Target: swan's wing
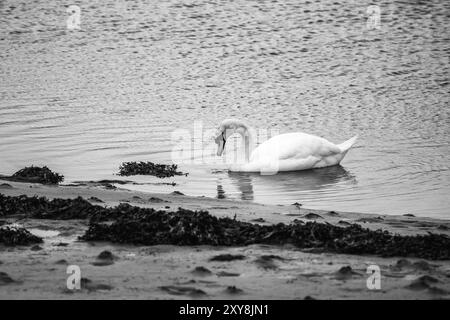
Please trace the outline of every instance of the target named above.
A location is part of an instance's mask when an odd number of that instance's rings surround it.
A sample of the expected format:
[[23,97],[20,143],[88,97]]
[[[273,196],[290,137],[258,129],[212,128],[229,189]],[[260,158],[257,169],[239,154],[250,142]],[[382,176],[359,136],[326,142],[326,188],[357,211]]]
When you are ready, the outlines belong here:
[[317,159],[318,162],[324,157],[341,153],[341,149],[334,144],[323,138],[299,132],[300,133],[292,133],[282,134],[271,138],[260,145],[255,149],[251,156],[250,161],[260,161],[265,158],[282,160],[295,159]]

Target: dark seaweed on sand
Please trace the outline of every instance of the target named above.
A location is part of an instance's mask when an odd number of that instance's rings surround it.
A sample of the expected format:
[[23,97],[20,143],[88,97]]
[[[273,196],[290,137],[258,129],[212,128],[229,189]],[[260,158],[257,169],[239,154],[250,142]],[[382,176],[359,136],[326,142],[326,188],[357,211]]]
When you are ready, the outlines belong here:
[[29,167],[26,167],[18,171],[11,176],[3,176],[0,178],[7,180],[13,181],[34,183],[49,184],[58,184],[64,180],[64,176],[52,171],[47,167],[38,167],[33,166]]
[[176,175],[188,175],[184,173],[177,171],[177,165],[173,164],[174,165],[157,164],[150,162],[144,162],[127,162],[123,163],[119,168],[119,175],[123,176],[138,175],[152,175],[161,178],[172,177]]
[[450,259],[450,240],[447,236],[434,234],[411,236],[392,235],[386,231],[366,229],[357,224],[344,228],[328,224],[313,222],[308,222],[304,225],[296,224],[287,225],[282,223],[268,226],[243,222],[229,218],[217,218],[204,211],[193,211],[180,208],[175,212],[157,211],[153,209],[135,207],[128,205],[122,205],[122,210],[125,214],[118,216],[111,225],[91,221],[89,228],[81,239],[88,240],[97,240],[148,245],[166,244],[177,245],[198,245],[243,246],[253,244],[262,244],[283,245],[288,243],[304,249],[312,248],[330,252],[353,254],[371,254],[385,256],[407,256],[431,259]]
[[21,245],[27,245],[31,244],[40,243],[44,241],[39,237],[32,234],[27,230],[23,228],[6,226],[2,226],[0,229],[0,243],[8,246]]
[[80,239],[90,241],[106,241],[147,245],[167,244],[176,245],[198,245],[243,246],[253,244],[266,244],[277,245],[292,244],[301,249],[314,249],[318,251],[353,254],[371,254],[385,256],[393,256],[416,257],[428,259],[450,259],[450,237],[440,234],[433,234],[410,236],[394,235],[382,230],[373,231],[354,224],[344,227],[314,221],[303,224],[294,223],[289,225],[281,223],[274,225],[263,225],[244,222],[229,218],[218,218],[205,211],[193,211],[180,208],[176,211],[170,212],[148,208],[144,208],[123,204],[110,208],[94,205],[80,197],[73,199],[51,199],[23,196],[11,197],[0,194],[0,216],[19,214],[32,218],[61,219],[90,219],[89,228]]
[[120,206],[115,208],[107,208],[97,205],[92,204],[88,201],[80,197],[73,199],[63,199],[57,198],[50,200],[45,197],[29,197],[25,195],[17,196],[7,196],[0,193],[0,216],[20,215],[24,215],[29,218],[42,219],[64,220],[75,219],[90,219],[94,221],[98,221],[113,218],[117,215],[121,215],[124,213],[120,210]]

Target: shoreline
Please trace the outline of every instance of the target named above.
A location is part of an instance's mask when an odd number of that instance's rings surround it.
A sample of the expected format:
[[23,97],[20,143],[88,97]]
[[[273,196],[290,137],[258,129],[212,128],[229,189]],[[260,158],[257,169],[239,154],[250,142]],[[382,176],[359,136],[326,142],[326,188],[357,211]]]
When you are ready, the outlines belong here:
[[[307,252],[291,246],[253,245],[243,247],[177,246],[166,245],[140,246],[95,242],[84,242],[76,240],[87,228],[87,222],[79,220],[57,220],[17,219],[10,217],[1,219],[9,223],[16,222],[28,229],[43,234],[44,243],[33,249],[29,247],[1,247],[0,270],[8,275],[13,281],[5,285],[0,278],[0,299],[41,298],[70,299],[136,298],[141,299],[184,299],[188,298],[213,299],[301,299],[308,297],[323,299],[335,298],[340,299],[409,299],[450,298],[450,262],[408,258],[383,258],[378,256]],[[9,196],[44,196],[48,198],[73,198],[78,197],[100,199],[97,205],[114,206],[124,202],[141,207],[176,211],[179,207],[192,210],[206,210],[214,216],[235,218],[241,221],[263,224],[290,223],[297,219],[305,222],[314,221],[339,225],[347,223],[357,223],[372,230],[382,229],[399,235],[411,235],[433,233],[450,235],[450,221],[440,219],[313,210],[297,206],[267,205],[242,201],[180,195],[138,192],[112,187],[105,183],[93,183],[81,186],[51,186],[27,183],[0,180],[0,193]],[[65,286],[67,276],[66,267],[70,264],[79,265],[86,280],[86,288],[79,291],[70,291]],[[380,266],[382,278],[381,290],[369,290],[366,285],[367,276],[366,269],[372,263]],[[106,250],[112,252],[115,258],[108,264],[96,263],[99,254]],[[220,254],[241,255],[242,259],[230,261],[209,261],[213,257]]]

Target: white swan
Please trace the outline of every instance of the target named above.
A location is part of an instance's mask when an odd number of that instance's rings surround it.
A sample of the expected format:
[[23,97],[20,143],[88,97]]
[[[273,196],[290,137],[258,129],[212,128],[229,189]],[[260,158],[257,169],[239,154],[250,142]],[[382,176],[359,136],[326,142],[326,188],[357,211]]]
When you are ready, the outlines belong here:
[[279,171],[294,171],[338,165],[357,140],[357,136],[337,145],[323,138],[316,136],[300,132],[281,134],[273,137],[262,143],[251,152],[254,146],[254,134],[252,129],[243,121],[236,119],[225,119],[220,125],[215,135],[215,141],[218,146],[217,155],[221,156],[228,138],[235,133],[241,134],[243,140],[245,155],[245,162],[240,164],[234,164],[230,167],[230,171],[251,172],[264,172],[273,174]]

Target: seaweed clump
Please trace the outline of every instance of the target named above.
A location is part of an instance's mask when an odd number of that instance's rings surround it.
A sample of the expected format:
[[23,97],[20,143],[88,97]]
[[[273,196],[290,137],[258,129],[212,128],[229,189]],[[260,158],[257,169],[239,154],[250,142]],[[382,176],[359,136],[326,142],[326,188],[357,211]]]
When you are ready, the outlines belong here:
[[153,209],[134,207],[127,204],[123,204],[119,206],[124,215],[117,215],[112,223],[105,224],[91,221],[88,229],[81,239],[92,241],[109,241],[117,243],[127,243],[147,245],[169,244],[175,245],[243,246],[253,244],[266,244],[277,245],[292,244],[301,249],[312,249],[330,252],[352,254],[371,254],[385,256],[408,256],[429,259],[450,259],[450,238],[445,235],[430,234],[426,235],[407,236],[393,235],[386,231],[379,230],[375,231],[364,228],[357,224],[353,224],[345,228],[323,223],[309,222],[303,225],[297,224],[288,225],[281,223],[274,225],[262,225],[244,222],[229,218],[218,218],[211,215],[206,211],[193,211],[180,208],[175,212],[157,211]]
[[18,171],[11,176],[2,177],[2,179],[13,181],[22,182],[36,183],[47,184],[58,184],[64,181],[64,176],[52,171],[46,166],[42,167],[30,166],[31,167],[26,167]]
[[24,228],[7,226],[2,226],[0,229],[0,242],[7,246],[24,245],[28,245],[37,243],[41,243],[43,242],[42,238],[34,235]]
[[[20,215],[24,215],[29,218],[42,219],[64,220],[73,219],[92,219],[95,221],[104,219],[112,216],[111,210],[97,205],[92,204],[86,200],[80,197],[73,199],[63,199],[57,198],[50,200],[44,197],[36,197],[38,196],[29,197],[25,195],[17,196],[7,196],[0,193],[0,216]],[[117,214],[121,214],[119,211]]]
[[170,165],[160,164],[156,164],[152,162],[146,162],[140,161],[142,162],[124,162],[119,168],[119,176],[142,175],[151,175],[155,176],[159,178],[163,178],[172,177],[176,175],[186,175],[188,174],[183,172],[177,171],[177,165],[174,164]]
[[108,241],[116,243],[127,243],[143,245],[156,245],[161,244],[182,245],[243,246],[253,244],[263,244],[278,245],[291,244],[301,249],[326,252],[353,254],[369,254],[385,256],[393,256],[414,257],[437,260],[450,260],[450,238],[443,234],[432,234],[409,236],[396,235],[382,230],[370,230],[358,224],[351,224],[345,227],[313,221],[309,221],[304,224],[294,223],[288,225],[283,223],[272,225],[264,225],[241,221],[226,217],[218,218],[205,211],[194,211],[180,208],[176,211],[166,211],[134,206],[124,203],[112,208],[95,205],[80,197],[73,199],[50,199],[23,196],[11,197],[0,194],[0,215],[23,214],[29,218],[52,219],[90,219],[88,229],[80,240],[93,241]]

